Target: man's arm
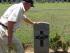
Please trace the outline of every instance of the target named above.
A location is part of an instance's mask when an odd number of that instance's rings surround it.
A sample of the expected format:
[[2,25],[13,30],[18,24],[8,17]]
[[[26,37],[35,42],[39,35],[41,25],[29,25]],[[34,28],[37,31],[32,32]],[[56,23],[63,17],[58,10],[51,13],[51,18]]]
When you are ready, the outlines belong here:
[[11,46],[10,45],[12,44],[12,40],[13,34],[13,30],[15,22],[8,21],[8,44],[10,48]]
[[28,18],[24,18],[24,21],[30,24],[34,24],[34,22],[31,22],[33,21]]

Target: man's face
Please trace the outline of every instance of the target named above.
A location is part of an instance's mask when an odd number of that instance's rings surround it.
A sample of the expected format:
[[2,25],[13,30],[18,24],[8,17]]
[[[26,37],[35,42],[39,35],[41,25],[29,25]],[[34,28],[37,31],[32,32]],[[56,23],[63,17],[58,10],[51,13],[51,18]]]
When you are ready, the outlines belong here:
[[24,7],[26,11],[30,9],[31,8],[31,4],[27,2],[24,2]]

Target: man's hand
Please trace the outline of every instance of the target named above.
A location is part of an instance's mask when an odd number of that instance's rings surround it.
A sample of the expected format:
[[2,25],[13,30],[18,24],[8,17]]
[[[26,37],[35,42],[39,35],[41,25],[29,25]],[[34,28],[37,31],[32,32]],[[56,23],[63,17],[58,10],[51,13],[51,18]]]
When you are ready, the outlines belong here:
[[40,22],[33,22],[33,24],[38,24],[42,22]]
[[13,44],[12,43],[8,43],[8,50],[12,50],[13,48]]
[[8,43],[8,53],[11,53],[11,50],[13,50],[13,44],[12,43]]
[[13,49],[13,45],[11,37],[8,35],[8,47],[9,49]]
[[[46,23],[48,22],[33,22],[33,24],[45,23]],[[48,23],[48,24],[49,24],[50,23]]]

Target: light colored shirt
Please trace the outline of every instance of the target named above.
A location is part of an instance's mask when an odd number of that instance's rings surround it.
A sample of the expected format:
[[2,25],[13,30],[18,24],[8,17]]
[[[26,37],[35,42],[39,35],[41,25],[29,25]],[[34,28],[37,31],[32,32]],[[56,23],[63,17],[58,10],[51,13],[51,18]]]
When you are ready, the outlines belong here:
[[25,18],[27,17],[24,15],[23,15],[25,11],[25,9],[22,2],[21,3],[15,4],[9,7],[1,17],[0,20],[0,22],[7,26],[8,21],[16,22],[14,28],[15,31],[16,29],[17,28],[20,26],[20,21],[24,19]]

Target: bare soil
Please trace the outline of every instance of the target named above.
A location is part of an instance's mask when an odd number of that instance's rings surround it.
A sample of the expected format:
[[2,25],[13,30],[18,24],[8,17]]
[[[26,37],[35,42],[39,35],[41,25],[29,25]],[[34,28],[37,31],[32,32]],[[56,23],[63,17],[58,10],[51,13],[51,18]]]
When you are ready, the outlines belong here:
[[[24,47],[25,49],[25,53],[34,53],[34,47],[33,49],[31,44],[29,44]],[[66,51],[62,52],[64,51],[62,49],[58,49],[60,50],[55,52],[51,49],[49,49],[49,53],[65,53],[70,53],[70,47],[69,47],[67,52]]]
[[[70,53],[70,47],[68,51],[69,52],[65,52],[64,50],[64,52],[60,50],[61,51],[58,51],[54,52],[53,50],[49,49],[50,52],[48,53]],[[25,51],[25,53],[34,53],[34,50],[31,46],[29,49],[28,47]]]
[[33,49],[30,45],[29,47],[25,48],[25,53],[34,53],[34,47]]

